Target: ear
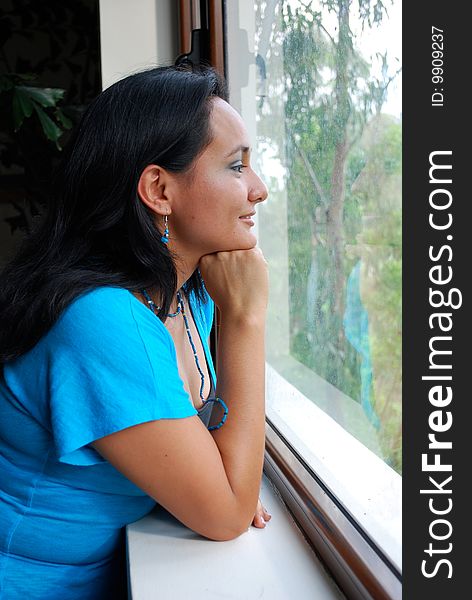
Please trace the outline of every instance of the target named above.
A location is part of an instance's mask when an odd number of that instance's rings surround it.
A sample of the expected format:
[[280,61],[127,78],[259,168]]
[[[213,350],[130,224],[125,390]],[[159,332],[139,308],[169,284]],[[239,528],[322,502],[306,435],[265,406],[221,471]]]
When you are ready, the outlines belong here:
[[167,215],[172,212],[170,199],[167,188],[169,174],[159,166],[151,164],[146,167],[141,174],[138,182],[137,191],[140,198],[156,215]]

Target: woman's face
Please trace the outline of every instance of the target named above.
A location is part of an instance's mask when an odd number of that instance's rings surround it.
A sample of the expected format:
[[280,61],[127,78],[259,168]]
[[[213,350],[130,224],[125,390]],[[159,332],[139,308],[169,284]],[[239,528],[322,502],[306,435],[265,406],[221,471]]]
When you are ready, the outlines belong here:
[[253,231],[254,222],[249,218],[255,214],[257,204],[267,198],[267,188],[250,166],[249,137],[240,115],[225,101],[217,98],[210,100],[213,104],[210,119],[212,141],[195,161],[190,180],[184,176],[179,183],[178,193],[173,195],[172,212],[169,216],[170,249],[175,250],[178,255],[190,257],[198,261],[203,255],[215,252],[251,248],[255,246],[257,241]]

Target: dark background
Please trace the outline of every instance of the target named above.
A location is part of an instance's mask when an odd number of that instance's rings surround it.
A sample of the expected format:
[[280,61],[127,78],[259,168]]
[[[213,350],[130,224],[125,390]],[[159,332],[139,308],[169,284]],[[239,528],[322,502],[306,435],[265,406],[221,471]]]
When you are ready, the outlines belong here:
[[35,110],[15,132],[13,88],[7,89],[10,84],[43,88],[56,88],[64,90],[64,97],[56,103],[71,126],[76,123],[87,105],[101,90],[99,22],[99,0],[50,0],[43,2],[32,0],[0,0],[0,267],[4,264],[47,203],[52,172],[59,159],[69,131],[55,116],[56,107],[39,107],[63,133],[56,142],[47,137]]

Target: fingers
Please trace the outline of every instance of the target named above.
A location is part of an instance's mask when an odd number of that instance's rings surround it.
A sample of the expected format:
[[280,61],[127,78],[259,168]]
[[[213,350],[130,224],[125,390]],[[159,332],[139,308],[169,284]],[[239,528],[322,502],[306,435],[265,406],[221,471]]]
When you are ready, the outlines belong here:
[[256,511],[253,521],[252,525],[258,528],[263,528],[266,526],[266,522],[270,520],[271,516],[265,508],[264,508],[259,499]]
[[268,296],[268,267],[261,250],[257,247],[249,250],[239,250],[209,254],[200,258],[199,268],[208,292],[222,313],[228,315],[237,315],[258,314],[263,318],[266,312]]

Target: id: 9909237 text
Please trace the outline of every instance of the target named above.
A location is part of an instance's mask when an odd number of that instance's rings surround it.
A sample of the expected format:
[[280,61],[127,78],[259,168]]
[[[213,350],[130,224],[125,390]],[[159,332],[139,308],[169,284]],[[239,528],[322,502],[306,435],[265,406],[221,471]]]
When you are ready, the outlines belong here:
[[433,91],[431,99],[433,107],[442,107],[444,104],[444,60],[444,30],[432,25],[432,71],[431,69],[432,76],[431,80],[433,84]]

